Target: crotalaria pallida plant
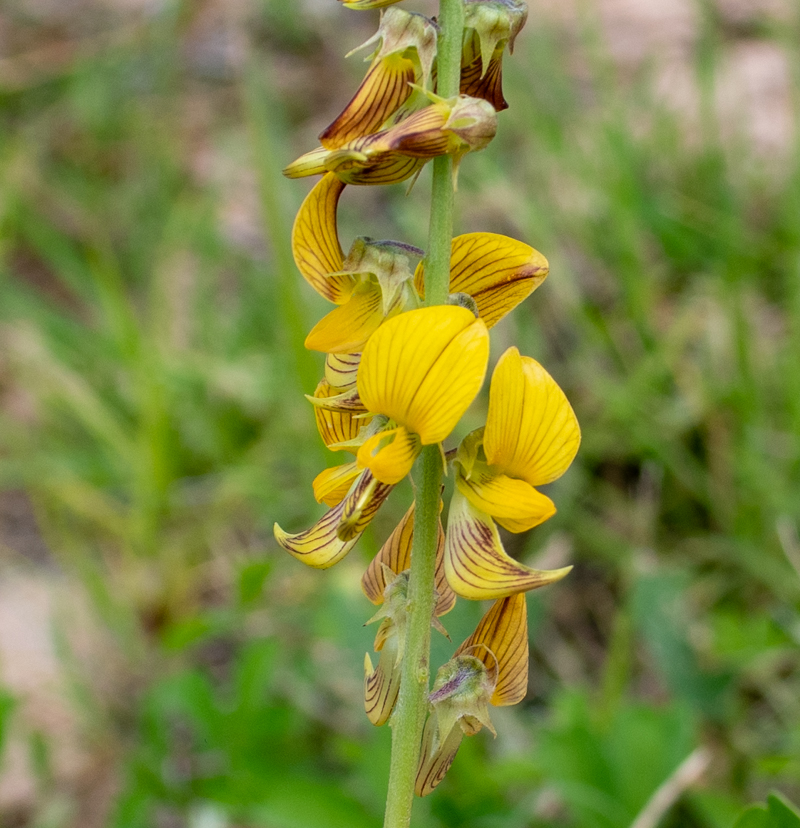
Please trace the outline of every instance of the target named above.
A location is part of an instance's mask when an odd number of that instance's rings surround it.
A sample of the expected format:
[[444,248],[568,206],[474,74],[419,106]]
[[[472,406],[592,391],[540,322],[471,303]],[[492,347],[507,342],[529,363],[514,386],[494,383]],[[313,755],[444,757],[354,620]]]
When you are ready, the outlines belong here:
[[[502,235],[477,232],[452,237],[453,196],[458,167],[468,153],[485,148],[497,131],[497,111],[508,107],[502,92],[502,60],[527,18],[522,0],[441,0],[438,22],[402,9],[395,0],[343,0],[350,9],[383,9],[366,77],[343,111],[320,136],[320,147],[302,155],[283,172],[290,177],[321,176],[301,206],[293,228],[292,247],[297,267],[310,286],[334,306],[309,332],[305,347],[325,354],[324,374],[310,399],[324,445],[351,459],[321,472],[313,482],[314,497],[330,509],[312,527],[292,534],[275,525],[277,543],[305,564],[325,570],[348,554],[396,484],[411,474],[416,498],[362,577],[363,592],[378,609],[370,621],[378,622],[373,656],[365,657],[364,703],[368,719],[375,725],[391,724],[394,739],[384,828],[408,828],[414,793],[424,797],[435,789],[452,763],[462,739],[492,727],[490,707],[516,704],[526,696],[528,677],[527,592],[562,579],[570,567],[546,572],[529,568],[506,554],[497,526],[518,534],[536,526],[555,514],[555,503],[537,488],[562,476],[577,453],[581,434],[573,411],[557,383],[536,360],[510,347],[498,360],[492,375],[486,424],[452,447],[446,441],[484,385],[489,359],[490,329],[541,284],[548,272],[547,259],[529,245]],[[336,212],[346,186],[392,184],[412,178],[432,159],[433,179],[430,230],[426,251],[404,242],[357,237],[345,256],[339,238]],[[493,602],[477,627],[428,683],[431,626],[444,633],[440,620],[459,597]],[[445,531],[441,524],[443,475],[453,481]]]

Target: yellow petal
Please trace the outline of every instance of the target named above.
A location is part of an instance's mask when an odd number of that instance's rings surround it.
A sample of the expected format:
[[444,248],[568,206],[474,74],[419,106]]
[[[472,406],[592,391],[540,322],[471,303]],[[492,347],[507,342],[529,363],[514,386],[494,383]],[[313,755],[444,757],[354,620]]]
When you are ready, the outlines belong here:
[[504,550],[495,524],[490,516],[474,508],[460,492],[456,490],[451,501],[445,548],[445,571],[449,584],[457,595],[473,600],[496,599],[538,588],[559,580],[570,571],[571,567],[554,570],[537,570],[527,567],[511,558]]
[[415,794],[420,797],[428,796],[440,784],[453,762],[464,735],[461,727],[453,727],[440,744],[437,738],[437,720],[435,715],[430,715],[426,721],[423,733],[422,745],[415,784]]
[[336,273],[342,269],[344,259],[338,236],[336,219],[338,202],[345,185],[339,178],[332,174],[327,174],[317,183],[303,202],[296,217],[292,233],[292,251],[296,265],[307,282],[322,296],[332,302],[340,304],[349,300],[355,284],[354,278],[345,274],[328,278],[328,274]]
[[523,479],[534,486],[552,482],[564,473],[576,455],[580,442],[580,430],[574,413],[562,390],[538,362],[529,357],[522,357],[516,348],[509,348],[498,361],[492,380],[488,415],[484,436],[484,448],[488,463],[510,476]]
[[[384,544],[378,554],[371,562],[361,580],[362,589],[369,600],[376,605],[383,603],[385,589],[387,585],[385,566],[397,575],[410,568],[413,539],[414,503]],[[444,571],[444,550],[445,536],[440,519],[438,534],[435,580],[435,587],[438,596],[434,616],[440,617],[450,611],[456,603],[456,597],[447,582]]]
[[318,322],[307,336],[305,343],[306,348],[327,353],[350,353],[360,350],[384,320],[381,291],[377,283],[367,282],[356,288],[349,300],[329,313]]
[[492,475],[480,469],[482,465],[476,465],[469,475],[457,474],[456,483],[459,489],[477,509],[491,516],[507,528],[508,519],[526,527],[515,531],[524,531],[540,524],[554,515],[556,511],[555,506],[550,498],[536,490],[527,481],[511,478],[502,474]]
[[485,374],[489,343],[488,333],[484,324],[463,307],[437,306],[406,312],[385,322],[370,339],[364,350],[357,381],[360,397],[369,411],[383,414],[419,435],[423,445],[439,442],[447,437],[479,391]]
[[[500,234],[479,232],[461,235],[452,240],[449,293],[466,293],[475,300],[479,314],[489,329],[528,296],[543,282],[549,270],[548,262],[538,251],[524,243]],[[424,265],[420,262],[415,273],[415,287],[424,297]]]
[[516,594],[496,601],[482,619],[475,631],[456,651],[456,656],[469,649],[470,654],[481,660],[491,670],[497,667],[497,683],[490,702],[496,706],[512,705],[521,701],[526,695],[528,682],[529,662],[528,633],[526,603],[524,594]]
[[315,568],[326,569],[338,562],[349,552],[386,498],[391,488],[376,482],[368,471],[364,471],[352,486],[347,496],[336,506],[330,510],[310,529],[296,534],[287,533],[276,523],[274,527],[274,534],[278,544],[303,563]]
[[353,388],[356,384],[358,368],[361,357],[361,353],[353,353],[349,354],[328,354],[325,363],[325,378],[332,387],[339,389]]
[[360,448],[357,455],[358,463],[364,468],[370,469],[375,478],[383,483],[392,485],[401,481],[410,471],[421,447],[417,436],[408,432],[403,426],[397,428],[381,432],[368,439]]
[[362,153],[343,150],[331,152],[326,161],[326,168],[334,172],[345,183],[353,185],[382,185],[402,182],[419,172],[428,159],[413,157],[389,151],[366,158]]
[[378,131],[382,125],[411,94],[413,90],[409,84],[415,80],[415,71],[413,62],[399,54],[391,54],[377,60],[373,63],[358,90],[340,115],[320,136],[320,142],[324,147],[333,150],[356,138]]
[[283,170],[283,175],[292,179],[316,175],[323,175],[326,171],[325,166],[325,162],[330,152],[323,147],[319,147],[302,155]]
[[[354,416],[359,412],[343,411],[335,411],[318,406],[314,406],[314,411],[317,427],[325,445],[335,451],[342,450],[336,444],[349,442],[357,437],[362,427],[368,424],[371,418],[358,418]],[[338,395],[339,389],[332,387],[324,378],[318,385],[314,395],[314,399],[327,398]]]
[[332,507],[340,503],[348,493],[355,479],[363,472],[354,461],[346,464],[323,470],[313,481],[314,496],[317,501]]
[[373,669],[369,656],[365,655],[365,669],[364,690],[365,710],[368,718],[375,726],[380,726],[386,723],[390,717],[395,705],[399,693],[401,674],[401,665],[397,658],[397,644],[396,636],[387,639],[380,651],[379,663],[377,668]]

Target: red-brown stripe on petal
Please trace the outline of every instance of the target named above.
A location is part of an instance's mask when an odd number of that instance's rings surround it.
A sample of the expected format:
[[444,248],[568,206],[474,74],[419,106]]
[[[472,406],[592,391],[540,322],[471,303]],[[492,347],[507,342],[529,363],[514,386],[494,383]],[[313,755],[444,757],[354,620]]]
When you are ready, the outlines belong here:
[[373,671],[371,661],[368,654],[365,658],[364,700],[366,714],[373,725],[380,726],[386,723],[390,717],[395,705],[399,693],[401,672],[397,663],[397,642],[395,636],[387,639],[380,653],[378,666]]
[[423,733],[422,747],[415,784],[415,794],[420,797],[426,796],[433,792],[443,779],[453,762],[464,735],[462,729],[458,726],[453,727],[442,744],[436,746],[437,717],[431,714],[427,719]]

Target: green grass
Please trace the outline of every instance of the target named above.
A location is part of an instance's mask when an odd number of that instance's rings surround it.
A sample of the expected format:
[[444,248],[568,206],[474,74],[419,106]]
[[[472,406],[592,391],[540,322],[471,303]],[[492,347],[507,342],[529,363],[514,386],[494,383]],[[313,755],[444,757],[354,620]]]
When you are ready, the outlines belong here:
[[[406,490],[396,492],[360,551],[329,573],[308,572],[275,548],[270,525],[300,528],[318,516],[309,482],[325,462],[302,392],[312,392],[320,361],[300,348],[302,333],[324,308],[293,270],[286,235],[306,186],[279,178],[280,167],[310,146],[319,106],[336,107],[321,87],[305,102],[284,79],[311,63],[343,81],[335,100],[344,102],[360,68],[343,69],[338,42],[322,34],[350,18],[300,22],[279,2],[253,6],[245,68],[217,70],[189,57],[194,15],[189,5],[168,7],[108,48],[88,49],[44,76],[0,92],[0,335],[3,341],[0,483],[28,493],[54,560],[86,588],[106,635],[120,654],[126,692],[112,696],[85,671],[76,681],[91,710],[86,730],[120,782],[104,826],[200,825],[323,828],[378,824],[388,763],[388,733],[368,727],[360,713],[361,662],[372,636],[360,626],[372,612],[356,586],[364,562],[405,509]],[[800,139],[790,135],[785,159],[758,157],[743,131],[726,140],[709,106],[695,129],[654,98],[650,75],[621,80],[589,25],[574,35],[531,20],[507,66],[508,111],[493,146],[462,164],[459,232],[488,229],[519,236],[548,255],[552,273],[541,289],[494,332],[493,356],[513,340],[548,367],[573,400],[585,437],[577,463],[553,489],[559,515],[515,544],[519,555],[563,554],[577,565],[569,579],[531,599],[532,695],[523,707],[497,713],[498,740],[468,739],[445,784],[419,807],[418,826],[476,828],[628,826],[659,784],[700,744],[713,752],[705,784],[679,797],[662,826],[729,828],[739,808],[777,788],[800,800],[800,542],[800,222]],[[425,243],[426,175],[414,189],[345,193],[342,236],[363,233]],[[705,102],[732,35],[709,13],[693,55]],[[82,805],[80,793],[57,788],[17,818],[19,825],[67,827]],[[479,608],[460,605],[448,623],[454,642],[467,634]],[[790,45],[799,28],[766,26],[752,36]],[[19,706],[3,702],[2,725],[19,719]],[[18,19],[19,28],[44,38],[33,21]]]

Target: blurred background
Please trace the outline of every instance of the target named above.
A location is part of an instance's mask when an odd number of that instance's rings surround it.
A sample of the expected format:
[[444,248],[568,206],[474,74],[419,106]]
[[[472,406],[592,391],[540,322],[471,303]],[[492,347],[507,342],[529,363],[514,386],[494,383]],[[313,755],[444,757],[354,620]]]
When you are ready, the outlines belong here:
[[[348,12],[332,0],[4,0],[0,8],[0,821],[3,828],[356,828],[381,824],[391,733],[371,727],[362,712],[362,662],[375,634],[358,581],[366,563],[407,507],[411,489],[399,486],[356,551],[330,572],[309,571],[275,546],[272,522],[297,532],[323,513],[310,494],[313,475],[339,458],[322,450],[304,393],[314,389],[322,360],[302,350],[303,335],[327,308],[297,275],[288,246],[292,217],[312,182],[282,180],[280,168],[309,148],[350,97],[366,68],[359,57],[342,57],[374,32],[378,14]],[[532,566],[576,565],[568,580],[529,596],[532,674],[527,702],[492,714],[499,735],[469,738],[437,794],[417,803],[417,828],[620,828],[729,828],[741,807],[775,789],[800,800],[800,9],[794,0],[531,0],[530,19],[505,70],[506,111],[496,141],[462,165],[456,231],[492,230],[522,238],[549,256],[552,273],[538,292],[493,331],[493,360],[512,342],[542,361],[568,393],[584,430],[583,448],[571,470],[548,490],[560,509],[555,518],[507,546]],[[414,187],[347,188],[341,210],[343,245],[358,233],[425,245],[430,171]],[[467,636],[485,608],[462,601],[445,622],[455,644]],[[485,397],[474,404],[464,430],[483,422]],[[442,664],[453,649],[439,636],[433,655]],[[656,810],[645,804],[665,785]],[[422,0],[408,8],[434,13]]]

